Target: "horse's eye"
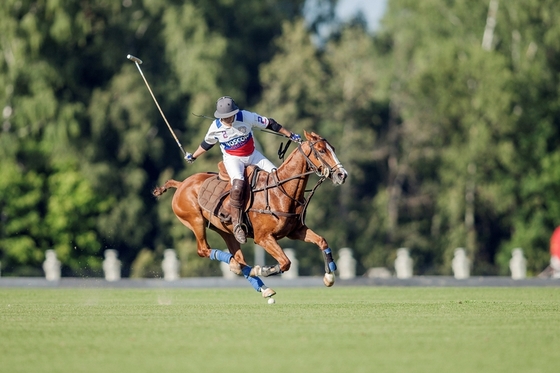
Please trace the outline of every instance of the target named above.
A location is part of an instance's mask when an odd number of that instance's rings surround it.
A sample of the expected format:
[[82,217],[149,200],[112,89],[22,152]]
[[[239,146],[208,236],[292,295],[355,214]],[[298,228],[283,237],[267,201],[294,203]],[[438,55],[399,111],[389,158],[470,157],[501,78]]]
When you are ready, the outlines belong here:
[[327,153],[326,152],[326,151],[325,147],[321,146],[320,147],[316,147],[315,149],[318,153],[323,154]]

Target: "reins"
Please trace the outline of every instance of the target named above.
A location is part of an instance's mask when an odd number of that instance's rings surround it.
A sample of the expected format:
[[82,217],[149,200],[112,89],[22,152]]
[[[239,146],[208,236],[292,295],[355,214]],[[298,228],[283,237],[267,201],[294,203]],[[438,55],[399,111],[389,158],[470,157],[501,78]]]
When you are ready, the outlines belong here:
[[[254,209],[250,208],[249,211],[266,214],[289,217],[300,215],[301,224],[305,225],[305,213],[312,197],[317,189],[339,164],[332,168],[326,163],[313,145],[325,139],[321,139],[314,142],[310,142],[310,151],[307,155],[302,148],[302,144],[298,144],[298,151],[305,157],[309,171],[295,175],[285,179],[279,180],[277,170],[274,170],[267,178],[266,184],[264,187],[253,189],[253,192],[265,191],[266,209]],[[304,192],[311,193],[301,202],[288,194],[285,190],[282,185],[292,180],[304,178],[313,173],[317,174],[320,178],[311,190],[305,190]],[[278,188],[282,193],[301,206],[302,210],[300,213],[292,212],[272,211],[269,204],[268,189]],[[323,172],[320,172],[318,167],[311,161],[310,156],[313,153],[323,166]],[[270,175],[273,175],[274,183],[268,184]],[[283,151],[278,151],[284,155],[289,144],[287,144]]]

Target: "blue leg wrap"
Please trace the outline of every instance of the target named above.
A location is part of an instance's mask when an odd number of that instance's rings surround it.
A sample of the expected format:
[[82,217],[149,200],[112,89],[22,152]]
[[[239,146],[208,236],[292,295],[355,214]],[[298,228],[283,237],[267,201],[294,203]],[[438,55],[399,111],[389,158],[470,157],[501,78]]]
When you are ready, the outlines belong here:
[[337,268],[337,267],[332,256],[332,252],[330,248],[328,248],[323,251],[325,257],[325,261],[327,265],[330,272],[334,272]]
[[264,286],[264,282],[258,277],[253,277],[249,276],[250,272],[252,268],[250,266],[246,266],[242,268],[242,272],[244,276],[250,283],[257,292],[260,292],[262,286]]
[[233,256],[230,253],[226,252],[220,250],[212,249],[210,255],[210,259],[213,260],[218,260],[228,264]]

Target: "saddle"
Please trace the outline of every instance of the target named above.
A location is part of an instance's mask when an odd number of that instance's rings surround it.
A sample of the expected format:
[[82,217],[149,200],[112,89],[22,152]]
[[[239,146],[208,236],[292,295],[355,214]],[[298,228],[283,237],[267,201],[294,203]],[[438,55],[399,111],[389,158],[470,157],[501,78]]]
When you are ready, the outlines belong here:
[[[229,195],[231,188],[231,182],[228,174],[222,161],[219,161],[218,166],[219,172],[210,177],[204,182],[199,191],[198,202],[201,208],[213,215],[219,218],[222,223],[231,223],[231,208],[229,204],[224,202]],[[243,219],[247,221],[246,212],[252,204],[253,199],[253,195],[252,191],[256,183],[258,174],[263,170],[253,164],[246,167],[244,172],[245,180],[251,181],[246,184],[244,193],[245,195],[245,201]]]

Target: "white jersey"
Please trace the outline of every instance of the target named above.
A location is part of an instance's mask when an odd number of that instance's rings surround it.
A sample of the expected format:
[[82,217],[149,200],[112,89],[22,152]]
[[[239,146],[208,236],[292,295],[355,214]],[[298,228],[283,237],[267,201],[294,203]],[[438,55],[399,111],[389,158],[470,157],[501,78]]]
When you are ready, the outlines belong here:
[[222,153],[235,156],[243,157],[251,155],[255,151],[255,147],[252,130],[253,127],[266,128],[269,123],[269,119],[258,114],[244,110],[240,110],[235,116],[232,126],[228,127],[222,124],[219,119],[213,121],[204,139],[205,142],[212,145],[219,143]]

